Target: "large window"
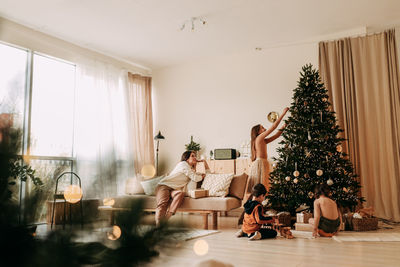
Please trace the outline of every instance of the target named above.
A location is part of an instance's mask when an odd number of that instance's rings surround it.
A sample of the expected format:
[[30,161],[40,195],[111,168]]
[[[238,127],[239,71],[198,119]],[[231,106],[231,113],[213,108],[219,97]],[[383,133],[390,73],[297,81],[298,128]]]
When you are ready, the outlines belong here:
[[56,156],[71,157],[73,144],[73,122],[74,100],[75,76],[75,66],[56,59],[34,54],[33,59],[32,99],[31,108],[30,147],[30,154],[40,156]]
[[1,127],[11,126],[21,128],[23,127],[24,109],[24,104],[27,72],[26,74],[28,54],[27,50],[20,49],[5,45],[0,44],[0,119]]
[[[61,60],[4,44],[0,44],[0,123],[0,127],[13,127],[23,130],[20,153],[28,163],[36,170],[36,174],[42,179],[48,192],[47,197],[43,198],[39,209],[34,216],[27,218],[31,222],[45,222],[46,201],[52,200],[52,195],[54,191],[54,182],[58,175],[64,171],[72,171],[74,162],[73,153],[75,78],[75,65]],[[33,184],[29,181],[21,184],[19,188],[21,204],[25,197],[29,195],[34,188]]]

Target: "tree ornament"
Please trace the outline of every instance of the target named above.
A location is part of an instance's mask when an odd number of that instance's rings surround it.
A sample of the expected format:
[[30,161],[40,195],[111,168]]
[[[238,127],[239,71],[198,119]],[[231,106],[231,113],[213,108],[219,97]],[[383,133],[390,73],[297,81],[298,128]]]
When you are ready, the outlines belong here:
[[293,174],[296,178],[297,177],[300,175],[299,171],[294,171]]
[[332,179],[328,179],[327,182],[327,183],[329,186],[333,185],[333,180]]
[[311,152],[310,151],[306,151],[305,155],[306,153],[306,157],[310,157],[311,156]]
[[311,140],[310,130],[309,132],[308,130],[308,140]]
[[307,106],[308,104],[308,102],[306,101],[304,101],[304,106]]
[[338,145],[336,148],[337,152],[342,152],[343,149],[341,145]]
[[286,181],[290,181],[291,179],[291,177],[290,176],[286,176],[285,179]]
[[349,190],[345,187],[343,187],[343,191],[347,193],[348,191]]
[[324,102],[327,102],[328,100],[328,99],[324,97],[325,98],[322,98],[323,103]]
[[292,181],[296,184],[298,183],[298,179],[296,178]]
[[314,197],[314,193],[313,192],[309,192],[308,195],[309,198],[313,198]]
[[310,177],[308,173],[305,173],[304,176],[304,178],[309,178]]
[[316,173],[318,176],[322,176],[323,175],[323,171],[320,169],[319,168],[316,172]]

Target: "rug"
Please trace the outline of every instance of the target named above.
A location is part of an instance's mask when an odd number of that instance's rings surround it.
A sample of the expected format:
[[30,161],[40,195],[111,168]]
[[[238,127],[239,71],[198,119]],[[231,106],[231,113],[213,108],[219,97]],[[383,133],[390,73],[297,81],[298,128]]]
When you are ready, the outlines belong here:
[[334,240],[338,242],[400,242],[400,233],[378,233],[356,232],[349,232],[345,233],[341,232],[338,235],[333,237]]
[[181,233],[177,233],[173,235],[173,239],[175,239],[179,241],[186,241],[201,237],[203,237],[217,233],[221,232],[217,230],[208,230],[194,229]]

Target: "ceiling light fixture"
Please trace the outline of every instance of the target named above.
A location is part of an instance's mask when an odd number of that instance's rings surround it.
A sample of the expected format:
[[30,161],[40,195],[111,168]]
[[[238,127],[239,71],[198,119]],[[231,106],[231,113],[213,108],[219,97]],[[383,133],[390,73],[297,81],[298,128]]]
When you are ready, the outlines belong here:
[[185,21],[180,28],[181,32],[182,31],[184,30],[186,26],[191,27],[192,32],[193,31],[195,30],[195,26],[196,22],[198,22],[202,25],[205,25],[206,23],[207,22],[203,19],[198,17],[194,17],[190,18],[191,19]]

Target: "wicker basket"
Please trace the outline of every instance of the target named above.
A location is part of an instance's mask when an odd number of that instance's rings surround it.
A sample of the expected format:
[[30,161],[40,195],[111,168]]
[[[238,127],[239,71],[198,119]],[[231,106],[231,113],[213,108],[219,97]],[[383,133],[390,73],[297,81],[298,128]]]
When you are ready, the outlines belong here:
[[352,222],[353,230],[356,231],[363,231],[376,230],[378,227],[378,218],[374,217],[370,217],[372,218],[361,218],[363,219],[356,218],[352,218]]
[[278,219],[279,223],[283,225],[284,226],[291,226],[291,218],[292,220],[290,213],[286,212],[281,212],[277,214]]

